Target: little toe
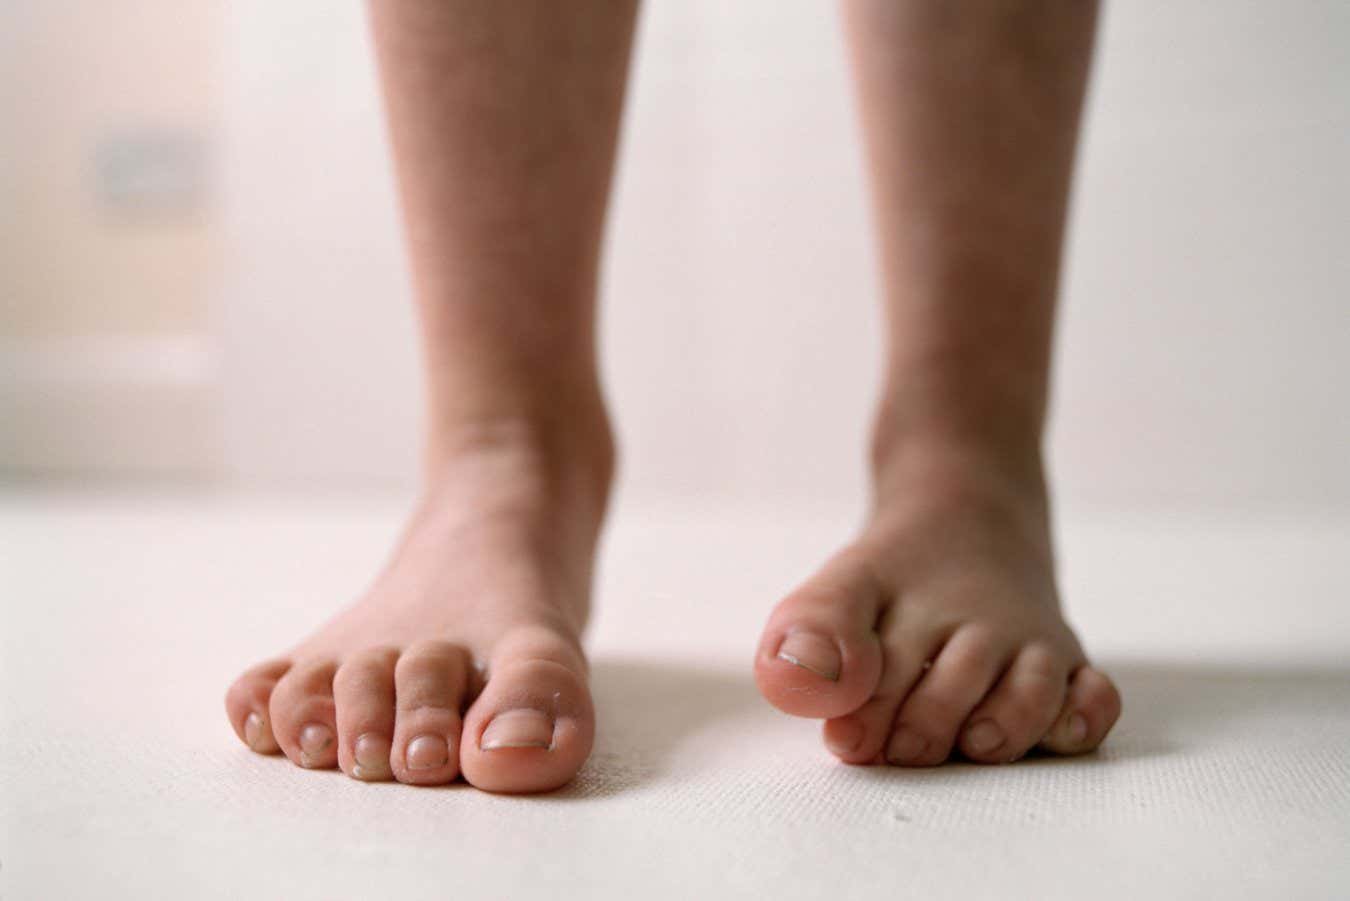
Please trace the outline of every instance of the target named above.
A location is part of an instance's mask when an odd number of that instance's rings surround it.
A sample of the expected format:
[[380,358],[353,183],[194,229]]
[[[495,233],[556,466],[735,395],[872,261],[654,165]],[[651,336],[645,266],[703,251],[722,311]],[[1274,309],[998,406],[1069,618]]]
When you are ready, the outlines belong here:
[[1004,668],[1008,653],[979,629],[967,626],[954,634],[900,707],[885,751],[886,760],[894,765],[915,766],[931,766],[944,762],[951,753],[960,727],[987,693]]
[[336,741],[336,722],[333,692],[333,679],[337,666],[334,661],[325,658],[298,662],[280,679],[272,692],[269,707],[275,738],[284,753],[295,765],[311,769],[330,769],[337,764]]
[[446,784],[458,776],[462,711],[472,669],[471,656],[462,646],[442,641],[425,641],[408,648],[400,657],[395,668],[397,707],[390,764],[395,778],[404,783],[422,785]]
[[1055,721],[1065,698],[1069,665],[1068,658],[1046,646],[1037,644],[1024,648],[985,700],[971,713],[962,729],[959,745],[963,754],[971,760],[986,763],[1008,763],[1020,758],[1041,738]]
[[771,615],[760,642],[755,661],[755,678],[761,692],[769,702],[790,715],[818,718],[837,718],[858,710],[875,694],[882,671],[882,654],[875,628],[883,602],[883,593],[865,562],[846,551],[831,561],[807,583],[783,600]]
[[590,752],[594,738],[594,711],[584,676],[585,665],[578,651],[566,642],[535,634],[510,638],[501,642],[491,661],[486,687],[467,712],[460,749],[460,769],[469,783],[486,791],[509,793],[543,792],[557,788],[572,780]]
[[1040,743],[1040,747],[1057,754],[1079,754],[1092,751],[1101,743],[1119,717],[1122,707],[1121,697],[1113,682],[1104,674],[1090,666],[1084,665],[1071,675],[1066,699],[1054,723]]
[[361,652],[344,661],[333,679],[338,741],[338,763],[342,770],[353,778],[364,781],[385,781],[393,777],[390,758],[395,721],[395,667],[400,653],[393,648],[375,648]]
[[253,751],[263,754],[276,754],[280,749],[272,730],[269,706],[272,693],[277,683],[291,667],[291,661],[283,659],[266,662],[254,667],[242,674],[228,689],[225,700],[227,716],[238,737]]

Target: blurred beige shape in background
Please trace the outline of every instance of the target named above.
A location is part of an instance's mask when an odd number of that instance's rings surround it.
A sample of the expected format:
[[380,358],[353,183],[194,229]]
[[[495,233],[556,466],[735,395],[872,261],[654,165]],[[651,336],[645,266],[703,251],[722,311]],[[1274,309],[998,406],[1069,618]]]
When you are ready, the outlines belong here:
[[221,28],[216,3],[205,0],[136,0],[107,4],[60,1],[0,6],[0,128],[4,132],[0,185],[0,342],[6,373],[0,388],[0,462],[6,469],[45,475],[171,474],[204,477],[218,469],[218,419],[207,302],[216,240],[206,172],[219,98],[214,76]]

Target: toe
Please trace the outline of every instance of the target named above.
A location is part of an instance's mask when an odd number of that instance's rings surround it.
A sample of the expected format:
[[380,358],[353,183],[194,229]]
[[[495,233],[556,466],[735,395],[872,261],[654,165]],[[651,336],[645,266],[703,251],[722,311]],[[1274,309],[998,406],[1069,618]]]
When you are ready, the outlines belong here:
[[1066,694],[1070,659],[1045,645],[1032,645],[1023,649],[986,699],[971,713],[962,729],[959,745],[963,754],[972,760],[987,763],[1007,763],[1022,757],[1050,728],[1061,708]]
[[460,752],[460,769],[469,783],[486,791],[515,793],[547,791],[561,786],[572,779],[588,756],[594,739],[594,713],[584,676],[584,663],[578,650],[566,640],[545,633],[529,631],[501,640],[491,659],[486,687],[467,712]]
[[404,783],[422,785],[446,784],[458,776],[462,711],[472,669],[470,654],[461,646],[442,641],[425,641],[412,646],[401,655],[395,669],[397,707],[390,764],[395,778]]
[[1010,653],[980,628],[966,626],[955,633],[901,705],[888,741],[885,756],[892,765],[931,766],[945,761],[950,754],[961,725],[984,697],[1005,666]]
[[897,615],[889,615],[881,627],[883,663],[882,674],[875,693],[863,706],[848,715],[828,720],[823,728],[823,738],[827,748],[845,763],[864,764],[884,762],[884,752],[892,727],[901,704],[929,667],[932,659],[942,647],[946,637],[944,632],[919,628],[914,624],[899,624]]
[[264,754],[276,754],[280,749],[273,733],[269,711],[270,698],[277,683],[291,667],[290,661],[285,659],[266,662],[247,671],[232,684],[226,694],[225,703],[228,718],[236,733],[247,746],[256,752]]
[[1113,682],[1104,674],[1085,664],[1073,673],[1062,709],[1040,744],[1042,748],[1058,754],[1076,754],[1090,752],[1100,744],[1119,717],[1122,707],[1121,697]]
[[845,551],[828,563],[816,576],[779,604],[770,617],[756,654],[755,677],[762,695],[782,711],[803,717],[836,718],[856,711],[875,694],[882,671],[882,655],[875,628],[882,605],[883,591],[862,556],[855,552]]
[[338,764],[351,777],[364,781],[385,781],[392,777],[390,757],[395,721],[395,667],[400,653],[394,648],[376,648],[361,652],[344,661],[333,680],[338,742]]
[[336,724],[333,694],[333,680],[337,665],[330,659],[316,659],[298,662],[277,683],[272,693],[269,708],[275,737],[283,752],[296,765],[313,769],[330,769],[336,764]]

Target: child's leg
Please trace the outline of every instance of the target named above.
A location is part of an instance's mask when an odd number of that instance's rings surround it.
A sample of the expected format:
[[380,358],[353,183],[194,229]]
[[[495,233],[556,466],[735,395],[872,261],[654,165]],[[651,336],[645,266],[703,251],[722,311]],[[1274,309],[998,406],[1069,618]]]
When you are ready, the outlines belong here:
[[437,785],[462,773],[474,785],[496,792],[555,788],[572,777],[590,752],[594,722],[578,635],[587,613],[593,551],[607,499],[614,450],[593,359],[593,308],[598,256],[635,10],[631,0],[585,0],[563,4],[478,2],[474,0],[380,0],[370,5],[386,92],[424,343],[429,400],[424,494],[391,560],[362,598],[283,656],[249,670],[229,690],[226,709],[240,738],[260,753],[283,751],[298,767],[340,768],[356,778]]
[[942,762],[956,749],[979,762],[1013,761],[1036,745],[1071,754],[1096,748],[1118,716],[1120,699],[1108,678],[1090,666],[1060,612],[1054,576],[1041,445],[1059,254],[1082,95],[1090,56],[1096,8],[1083,0],[924,2],[848,0],[845,4],[871,165],[886,291],[888,364],[873,446],[874,506],[863,534],[774,610],[757,655],[757,678],[764,694],[785,712],[826,719],[824,742],[844,761],[927,765]]

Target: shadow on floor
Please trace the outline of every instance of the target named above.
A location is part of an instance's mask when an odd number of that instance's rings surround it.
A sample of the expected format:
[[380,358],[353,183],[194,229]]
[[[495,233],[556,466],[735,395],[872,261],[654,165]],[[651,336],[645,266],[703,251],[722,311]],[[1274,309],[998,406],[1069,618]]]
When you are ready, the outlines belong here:
[[[1258,666],[1224,666],[1170,662],[1107,662],[1102,667],[1116,679],[1125,699],[1125,713],[1105,745],[1094,754],[1071,758],[1033,754],[1018,767],[1109,766],[1112,761],[1152,758],[1241,737],[1246,722],[1268,727],[1273,716],[1350,715],[1350,667],[1277,668]],[[550,797],[562,799],[594,799],[636,789],[660,776],[669,760],[695,735],[725,720],[738,720],[764,707],[748,671],[720,670],[656,661],[611,658],[598,660],[593,667],[593,687],[601,717],[601,730],[593,756],[575,782]],[[949,778],[988,769],[971,763],[920,770],[878,767],[859,770],[873,779]]]
[[765,705],[756,690],[750,672],[627,658],[601,658],[593,662],[591,682],[600,721],[595,749],[583,770],[572,784],[550,796],[556,798],[592,798],[614,795],[650,782],[690,738],[718,721],[736,718]]
[[1336,712],[1343,716],[1350,705],[1350,667],[1311,665],[1302,667],[1249,665],[1225,665],[1135,661],[1104,664],[1104,668],[1115,677],[1125,699],[1125,712],[1117,728],[1123,751],[1165,753],[1176,745],[1224,739],[1252,720],[1269,721],[1272,715],[1301,715]]
[[[1181,752],[1193,752],[1213,744],[1240,741],[1255,728],[1268,729],[1272,722],[1288,722],[1290,717],[1350,716],[1350,668],[1333,666],[1279,667],[1256,665],[1227,665],[1158,661],[1104,662],[1101,667],[1115,679],[1124,699],[1124,713],[1098,752],[1073,758],[1033,752],[1022,764],[1039,767],[1109,766],[1112,762],[1160,757]],[[982,770],[978,765],[966,764],[951,769]]]

